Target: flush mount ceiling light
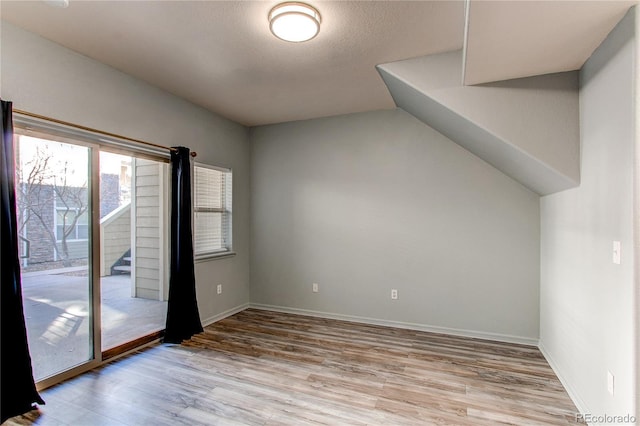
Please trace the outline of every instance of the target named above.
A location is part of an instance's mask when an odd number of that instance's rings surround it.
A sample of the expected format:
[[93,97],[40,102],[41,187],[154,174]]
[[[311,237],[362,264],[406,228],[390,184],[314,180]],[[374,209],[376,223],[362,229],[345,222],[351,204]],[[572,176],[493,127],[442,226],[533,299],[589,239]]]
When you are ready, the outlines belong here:
[[44,2],[50,6],[58,8],[67,8],[69,5],[69,0],[43,0]]
[[296,2],[286,2],[277,5],[270,11],[269,15],[270,31],[277,37],[283,40],[291,42],[301,42],[309,40],[315,37],[318,33],[320,29],[321,16],[317,10],[311,6],[304,3]]

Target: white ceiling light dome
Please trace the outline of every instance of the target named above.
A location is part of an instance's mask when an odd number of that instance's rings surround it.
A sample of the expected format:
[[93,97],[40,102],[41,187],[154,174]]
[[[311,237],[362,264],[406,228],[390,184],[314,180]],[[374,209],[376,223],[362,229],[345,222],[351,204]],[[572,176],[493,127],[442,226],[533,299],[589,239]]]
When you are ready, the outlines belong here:
[[45,4],[47,4],[50,6],[58,8],[67,8],[69,5],[69,0],[43,0]]
[[287,2],[276,5],[269,13],[270,31],[277,37],[283,40],[291,42],[302,42],[310,40],[318,34],[320,29],[321,17],[319,12],[313,7],[307,4],[299,2]]

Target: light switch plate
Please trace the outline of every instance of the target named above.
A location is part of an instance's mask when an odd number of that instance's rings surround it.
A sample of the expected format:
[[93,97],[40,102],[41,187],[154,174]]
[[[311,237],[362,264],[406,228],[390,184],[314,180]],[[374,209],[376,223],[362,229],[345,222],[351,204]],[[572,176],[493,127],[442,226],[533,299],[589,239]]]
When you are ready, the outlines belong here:
[[613,241],[613,257],[612,259],[614,264],[621,264],[621,245],[620,241]]

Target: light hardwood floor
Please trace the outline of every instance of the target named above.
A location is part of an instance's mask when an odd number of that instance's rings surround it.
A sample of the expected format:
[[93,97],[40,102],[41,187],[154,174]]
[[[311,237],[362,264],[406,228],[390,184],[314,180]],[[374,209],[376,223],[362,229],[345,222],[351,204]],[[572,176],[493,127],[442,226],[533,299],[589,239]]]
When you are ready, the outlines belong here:
[[576,408],[538,349],[532,347],[249,309],[210,326],[190,341],[180,345],[154,345],[44,391],[42,395],[47,404],[38,410],[11,420],[7,424],[88,425],[299,425],[315,424],[338,425],[489,425],[504,424],[527,425],[556,425],[575,424]]

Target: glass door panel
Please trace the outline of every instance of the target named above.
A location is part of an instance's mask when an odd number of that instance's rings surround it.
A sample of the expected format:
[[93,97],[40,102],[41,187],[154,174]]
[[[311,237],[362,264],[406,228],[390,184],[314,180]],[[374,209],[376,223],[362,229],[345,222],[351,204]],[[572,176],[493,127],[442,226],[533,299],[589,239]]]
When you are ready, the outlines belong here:
[[91,239],[90,148],[52,140],[17,134],[15,139],[16,153],[16,183],[18,224],[24,307],[28,338],[35,379],[39,381],[94,359],[91,287]]
[[166,183],[167,163],[106,152],[100,152],[100,254],[101,310],[102,350],[105,351],[164,329],[166,316],[168,275],[166,255],[166,224],[167,216]]

